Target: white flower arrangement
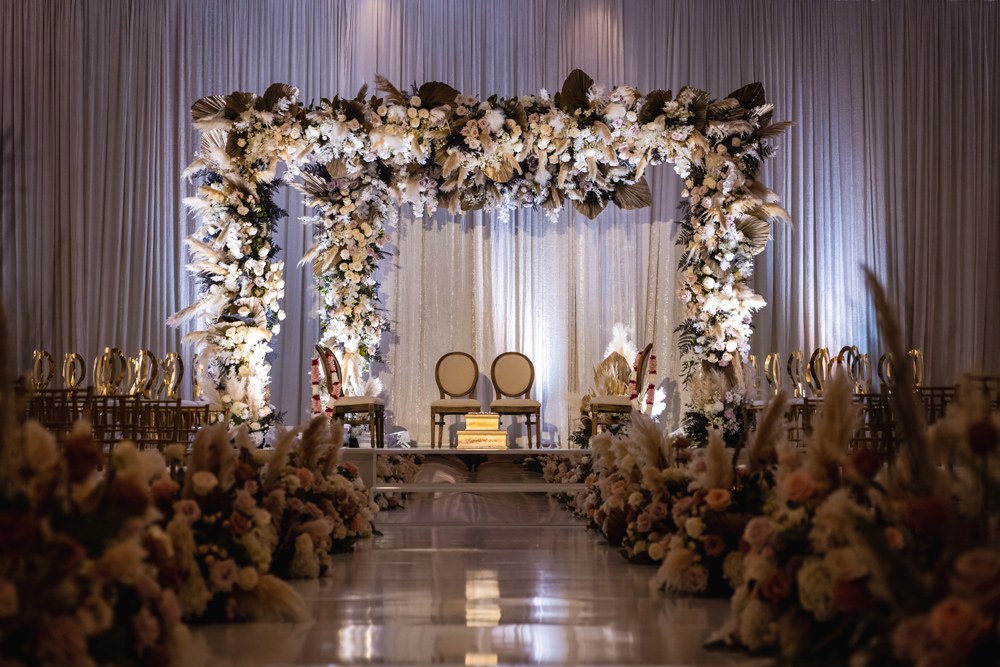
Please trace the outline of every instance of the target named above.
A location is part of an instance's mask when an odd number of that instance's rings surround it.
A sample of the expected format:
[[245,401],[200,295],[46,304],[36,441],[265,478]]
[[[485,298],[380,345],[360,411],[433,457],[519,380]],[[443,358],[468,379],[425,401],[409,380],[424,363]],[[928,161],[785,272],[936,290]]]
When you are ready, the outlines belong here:
[[690,211],[684,222],[685,259],[679,293],[687,305],[687,341],[682,346],[692,359],[721,369],[748,355],[751,314],[765,304],[748,286],[754,256],[765,247],[772,220],[788,218],[772,193],[755,180],[763,159],[772,152],[765,140],[780,133],[786,124],[770,124],[773,106],[765,103],[758,83],[712,103],[702,91],[684,87],[675,98],[665,90],[643,95],[626,85],[607,91],[577,69],[557,94],[480,100],[433,81],[406,95],[379,76],[379,88],[387,99],[335,99],[307,109],[297,104],[297,89],[276,83],[261,97],[247,93],[201,99],[191,108],[196,127],[204,131],[200,154],[185,175],[208,170],[208,183],[186,202],[205,222],[187,241],[196,260],[190,268],[204,279],[205,290],[197,302],[170,319],[173,325],[199,314],[208,320],[205,330],[190,334],[218,387],[234,400],[217,402],[235,423],[247,423],[258,443],[274,417],[267,395],[269,339],[280,331],[283,263],[276,260],[271,231],[280,214],[269,200],[278,160],[289,166],[287,176],[320,214],[306,220],[317,225],[316,244],[302,261],[312,262],[321,298],[322,341],[360,359],[358,374],[375,354],[387,320],[377,312],[379,300],[374,272],[386,239],[385,222],[393,220],[396,205],[409,202],[417,215],[442,207],[456,213],[490,207],[506,217],[513,208],[542,206],[554,219],[566,201],[592,219],[611,202],[624,209],[643,208],[652,202],[644,176],[646,167],[669,161],[685,182]]

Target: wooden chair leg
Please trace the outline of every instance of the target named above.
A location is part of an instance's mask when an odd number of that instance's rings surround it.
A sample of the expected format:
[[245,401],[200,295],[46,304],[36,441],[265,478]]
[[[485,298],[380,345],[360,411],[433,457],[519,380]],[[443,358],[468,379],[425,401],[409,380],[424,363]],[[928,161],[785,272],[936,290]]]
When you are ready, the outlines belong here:
[[430,434],[431,435],[430,446],[432,450],[435,445],[436,416],[432,410],[431,414],[432,422],[432,426]]
[[536,448],[540,449],[541,444],[540,431],[540,410],[535,413],[536,444]]
[[598,422],[598,413],[592,406],[590,413],[592,426],[591,429],[591,435],[592,437],[597,434]]
[[528,440],[529,450],[533,448],[531,428],[532,424],[531,423],[531,417],[530,412],[526,417],[526,427]]

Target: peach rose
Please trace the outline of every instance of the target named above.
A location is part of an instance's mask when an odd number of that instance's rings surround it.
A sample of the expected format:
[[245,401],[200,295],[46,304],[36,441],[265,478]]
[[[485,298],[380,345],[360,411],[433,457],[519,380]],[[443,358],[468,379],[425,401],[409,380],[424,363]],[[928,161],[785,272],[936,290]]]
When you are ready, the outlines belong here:
[[726,510],[732,504],[732,497],[729,490],[716,488],[709,491],[705,497],[705,503],[708,508],[714,511],[721,512]]
[[799,469],[786,476],[781,484],[782,490],[789,501],[796,502],[804,502],[813,496],[816,490],[815,482],[807,471]]
[[179,489],[179,485],[174,481],[170,479],[162,479],[155,482],[151,485],[151,491],[154,499],[161,501],[167,501],[171,500]]
[[694,502],[693,497],[688,496],[680,499],[675,502],[672,511],[673,516],[679,516],[688,510]]
[[928,615],[928,627],[931,632],[947,651],[964,656],[971,652],[990,627],[990,620],[985,617],[969,602],[955,597],[950,597],[937,604]]
[[249,492],[245,490],[241,490],[236,494],[234,506],[240,511],[246,514],[248,514],[254,509],[257,504]]
[[642,533],[648,533],[652,528],[653,519],[651,515],[643,511],[637,518],[636,523],[636,530]]
[[297,468],[296,474],[302,486],[307,489],[313,485],[315,479],[313,473],[309,470],[305,468]]
[[196,501],[188,499],[179,501],[174,504],[174,510],[175,514],[192,523],[198,520],[201,516],[201,511],[199,506]]
[[896,550],[901,549],[905,546],[905,542],[902,533],[895,528],[890,526],[885,528],[885,536],[888,544],[891,548]]

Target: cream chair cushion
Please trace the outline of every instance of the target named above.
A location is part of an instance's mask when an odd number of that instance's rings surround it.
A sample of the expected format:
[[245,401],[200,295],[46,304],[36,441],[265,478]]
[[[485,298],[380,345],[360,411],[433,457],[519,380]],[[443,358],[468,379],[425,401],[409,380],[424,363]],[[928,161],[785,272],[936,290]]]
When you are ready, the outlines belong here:
[[441,387],[446,394],[454,396],[468,393],[478,380],[478,372],[474,361],[463,354],[449,354],[442,358],[437,370]]
[[525,394],[529,389],[532,379],[532,371],[530,363],[527,358],[519,354],[503,354],[493,368],[493,378],[502,395],[509,396],[516,396]]
[[375,405],[380,406],[384,406],[385,402],[383,399],[369,396],[364,396],[362,397],[341,397],[334,403],[334,407],[359,407]]
[[478,400],[465,398],[463,399],[456,398],[452,399],[439,399],[432,402],[431,405],[432,410],[442,411],[444,410],[467,411],[477,411],[481,410],[481,405]]
[[595,396],[591,401],[591,405],[603,405],[619,407],[623,407],[631,405],[632,401],[628,396]]
[[528,399],[499,399],[492,402],[490,405],[490,410],[503,409],[531,409],[533,408],[540,409],[540,402]]

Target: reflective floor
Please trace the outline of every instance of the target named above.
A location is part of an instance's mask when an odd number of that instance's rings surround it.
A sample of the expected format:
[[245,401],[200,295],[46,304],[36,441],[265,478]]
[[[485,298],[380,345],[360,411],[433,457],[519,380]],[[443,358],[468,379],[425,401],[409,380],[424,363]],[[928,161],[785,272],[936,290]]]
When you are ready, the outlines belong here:
[[[308,624],[212,626],[195,629],[197,642],[207,644],[213,667],[244,665],[299,665],[344,664],[387,665],[442,664],[720,665],[741,663],[739,655],[703,651],[702,641],[724,618],[728,604],[723,600],[664,600],[649,589],[654,568],[631,566],[546,495],[516,493],[494,494],[445,493],[410,496],[404,510],[384,513],[378,517],[383,536],[361,543],[354,553],[337,556],[331,577],[295,585],[311,607],[315,620]],[[425,469],[423,474],[445,474],[444,467],[436,471]]]

